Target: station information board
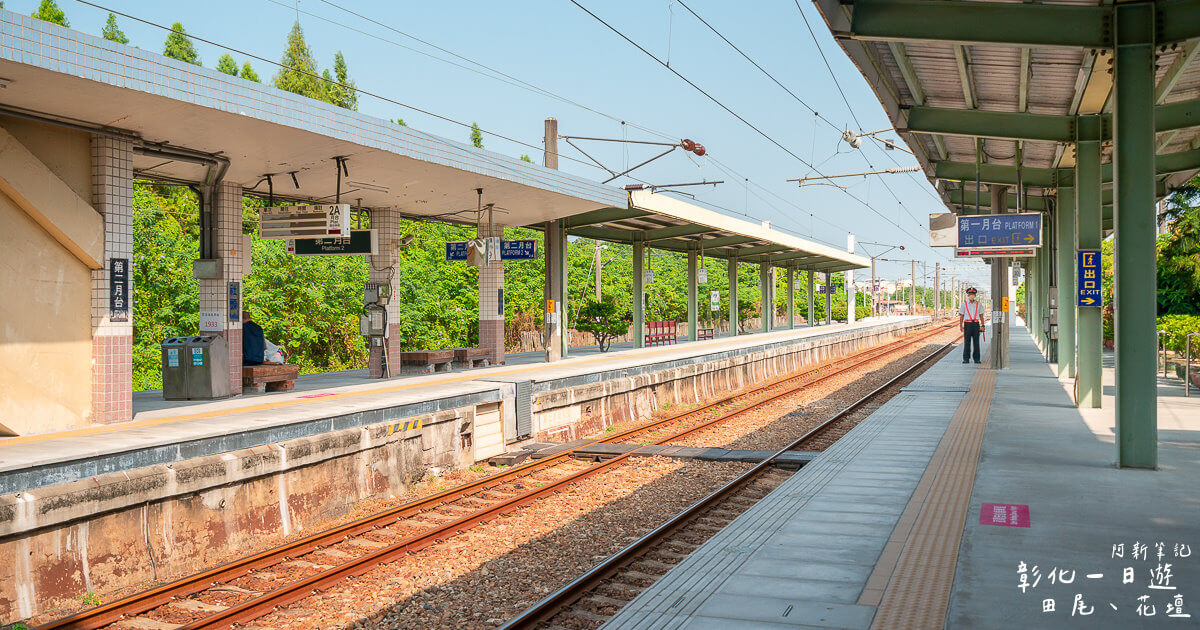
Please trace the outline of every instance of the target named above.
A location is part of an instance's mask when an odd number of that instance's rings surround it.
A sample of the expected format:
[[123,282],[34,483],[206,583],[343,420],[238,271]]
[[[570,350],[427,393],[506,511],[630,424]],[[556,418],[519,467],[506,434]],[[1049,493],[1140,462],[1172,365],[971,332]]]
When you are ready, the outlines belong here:
[[309,205],[264,207],[260,209],[260,238],[285,240],[292,239],[329,237],[334,236],[341,237],[350,233],[350,206],[346,204],[327,204],[325,205]]
[[[500,248],[500,260],[536,260],[538,256],[537,242],[533,240],[520,240],[516,241],[501,241]],[[446,243],[446,261],[464,261],[468,260],[470,246],[468,241],[452,241]]]
[[287,248],[288,252],[298,256],[355,255],[378,254],[377,230],[351,230],[346,237],[313,238],[288,240]]
[[957,217],[957,248],[971,248],[1000,247],[1011,248],[1020,247],[1029,248],[1042,246],[1040,240],[1042,226],[1042,218],[1040,213],[1020,213],[1014,214],[979,215],[961,215]]

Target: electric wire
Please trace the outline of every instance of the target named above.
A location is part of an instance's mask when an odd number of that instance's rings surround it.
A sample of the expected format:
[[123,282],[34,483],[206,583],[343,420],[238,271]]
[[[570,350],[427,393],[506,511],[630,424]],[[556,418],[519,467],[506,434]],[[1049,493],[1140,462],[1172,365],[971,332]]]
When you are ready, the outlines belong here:
[[827,68],[834,80],[835,85],[845,104],[860,131],[862,131],[863,127],[857,118],[855,113],[848,100],[845,93],[840,85],[824,52],[819,43],[811,26],[798,1],[794,0],[796,6],[819,53]]
[[[574,5],[675,75],[721,108],[793,158],[812,169],[820,175],[825,176],[809,162],[768,134],[706,91],[694,82],[675,69],[665,64],[662,60],[619,30],[575,0],[568,0]],[[917,242],[921,242],[919,238],[862,199],[850,192],[843,190],[842,192],[860,203]]]

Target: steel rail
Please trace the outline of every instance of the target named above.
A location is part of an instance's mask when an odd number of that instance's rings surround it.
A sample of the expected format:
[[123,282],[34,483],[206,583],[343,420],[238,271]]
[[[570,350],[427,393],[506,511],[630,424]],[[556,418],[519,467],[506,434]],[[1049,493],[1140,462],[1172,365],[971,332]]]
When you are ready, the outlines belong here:
[[[814,383],[928,338],[944,330],[945,326],[934,324],[935,330],[879,348],[873,348],[824,362],[795,374],[775,379],[755,389],[727,396],[697,408],[682,411],[649,424],[629,428],[607,437],[593,440],[552,456],[517,466],[504,473],[470,482],[421,499],[272,548],[91,609],[38,626],[38,630],[100,628],[130,616],[141,614],[180,598],[245,575],[253,570],[273,565],[336,543],[342,540],[491,489],[552,467],[570,458],[577,450],[599,443],[611,443],[761,392],[793,380],[801,379],[838,363],[852,362],[848,366],[770,397],[677,434],[668,435],[654,443],[661,444],[795,392]],[[454,532],[471,527],[489,518],[470,520],[476,516],[507,512],[560,485],[582,479],[625,459],[628,453],[491,506],[443,526],[436,526],[389,547],[345,563],[371,563],[358,574],[392,558],[373,561],[374,557],[386,554],[398,546],[403,554],[428,546],[418,544],[417,539],[428,535],[431,543],[443,539],[443,528],[455,525]],[[324,576],[324,572],[297,583],[305,583]],[[353,575],[357,573],[340,571],[344,565],[328,570]],[[255,602],[265,594],[242,603]]]
[[736,478],[697,502],[561,588],[508,622],[499,630],[515,630],[534,627],[549,620],[592,590],[598,584],[614,575],[660,541],[694,520],[715,504],[736,492],[767,470],[775,459],[801,445],[866,404],[885,390],[903,379],[957,343],[956,339],[944,345],[871,392],[852,403]]

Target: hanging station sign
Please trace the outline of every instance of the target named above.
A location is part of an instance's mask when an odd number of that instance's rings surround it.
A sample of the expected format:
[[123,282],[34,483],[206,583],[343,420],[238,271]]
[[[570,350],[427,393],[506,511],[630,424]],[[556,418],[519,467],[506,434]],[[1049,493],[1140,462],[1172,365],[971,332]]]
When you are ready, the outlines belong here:
[[1041,246],[1042,217],[1040,213],[1017,213],[1013,214],[979,215],[958,215],[957,220],[957,247],[977,249],[984,248],[1035,248]]
[[287,245],[288,252],[298,256],[357,255],[378,254],[378,243],[377,230],[350,230],[348,236],[338,237],[295,239],[289,239]]
[[351,214],[349,204],[328,204],[320,205],[265,207],[260,209],[260,238],[285,240],[294,239],[334,237],[343,237],[350,234],[350,222]]
[[[499,241],[499,260],[536,260],[538,256],[537,242],[533,240],[520,240],[516,241]],[[469,259],[473,241],[452,241],[446,243],[446,261],[465,261]],[[489,253],[489,262],[497,259]]]
[[1011,258],[1032,257],[1036,255],[1036,248],[966,248],[960,247],[955,249],[955,254],[956,258],[985,258],[1006,257]]

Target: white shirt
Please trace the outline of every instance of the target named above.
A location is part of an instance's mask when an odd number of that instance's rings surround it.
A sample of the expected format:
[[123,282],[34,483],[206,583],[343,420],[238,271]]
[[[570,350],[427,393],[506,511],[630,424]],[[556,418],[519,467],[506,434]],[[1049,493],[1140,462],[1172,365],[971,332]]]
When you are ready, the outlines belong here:
[[972,321],[981,322],[981,306],[978,301],[972,302],[968,300],[962,303],[959,310],[959,315],[961,315],[966,322]]

